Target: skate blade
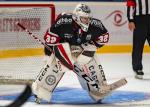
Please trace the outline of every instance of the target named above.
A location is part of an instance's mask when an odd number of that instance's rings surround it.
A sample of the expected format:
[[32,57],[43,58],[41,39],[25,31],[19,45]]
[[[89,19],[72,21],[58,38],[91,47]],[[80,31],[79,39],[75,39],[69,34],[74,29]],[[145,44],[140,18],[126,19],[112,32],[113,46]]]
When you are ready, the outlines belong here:
[[143,75],[135,75],[135,78],[138,79],[143,79]]

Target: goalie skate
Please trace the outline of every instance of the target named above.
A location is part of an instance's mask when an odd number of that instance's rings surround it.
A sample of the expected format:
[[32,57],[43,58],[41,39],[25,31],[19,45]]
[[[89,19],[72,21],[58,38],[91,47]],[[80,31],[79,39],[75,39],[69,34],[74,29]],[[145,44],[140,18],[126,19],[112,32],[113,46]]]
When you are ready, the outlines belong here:
[[41,103],[41,99],[36,96],[38,95],[33,96],[35,97],[35,103],[40,104]]
[[99,91],[92,91],[92,89],[89,93],[92,98],[96,101],[98,101],[102,99],[109,94],[114,90],[118,88],[119,88],[127,83],[126,79],[122,78],[124,79],[121,79],[109,85],[105,85],[101,87]]

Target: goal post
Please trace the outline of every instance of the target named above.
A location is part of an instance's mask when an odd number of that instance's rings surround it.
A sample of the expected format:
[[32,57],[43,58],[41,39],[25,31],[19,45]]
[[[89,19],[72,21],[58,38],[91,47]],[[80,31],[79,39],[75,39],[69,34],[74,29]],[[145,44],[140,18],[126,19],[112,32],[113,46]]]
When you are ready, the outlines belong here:
[[42,41],[44,35],[46,31],[51,25],[55,20],[55,5],[50,3],[51,2],[1,2],[0,5],[0,84],[20,84],[31,83],[36,77],[43,65],[42,60],[44,52],[43,49],[44,47],[40,44],[38,44],[35,40],[28,36],[27,37],[28,34],[22,30],[19,26],[16,25],[16,21],[22,24],[27,28],[34,34],[38,35],[38,36]]

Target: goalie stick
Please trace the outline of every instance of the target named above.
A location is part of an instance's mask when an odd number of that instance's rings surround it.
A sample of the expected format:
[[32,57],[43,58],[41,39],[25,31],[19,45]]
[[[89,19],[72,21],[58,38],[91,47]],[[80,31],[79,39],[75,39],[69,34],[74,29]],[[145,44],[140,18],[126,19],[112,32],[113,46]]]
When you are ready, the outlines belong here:
[[24,90],[17,99],[10,104],[6,106],[2,106],[5,107],[20,107],[28,100],[31,95],[32,91],[30,86],[28,85],[27,84]]
[[98,91],[100,92],[96,91],[90,91],[89,93],[94,100],[98,101],[102,99],[106,96],[108,95],[114,90],[121,87],[122,86],[126,84],[127,84],[127,80],[124,78],[122,79],[121,79],[108,85],[106,85],[102,86],[100,90]]

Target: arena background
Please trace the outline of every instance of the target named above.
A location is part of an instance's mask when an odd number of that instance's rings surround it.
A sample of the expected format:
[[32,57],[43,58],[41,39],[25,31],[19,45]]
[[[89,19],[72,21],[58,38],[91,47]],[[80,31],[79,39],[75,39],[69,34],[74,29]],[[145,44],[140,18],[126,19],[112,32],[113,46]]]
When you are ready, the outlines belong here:
[[[126,13],[126,3],[124,2],[107,2],[104,0],[105,2],[95,1],[97,2],[92,2],[80,1],[76,2],[70,1],[72,2],[65,0],[67,1],[60,1],[62,2],[54,1],[49,1],[51,2],[45,1],[36,1],[31,2],[31,1],[28,3],[37,3],[42,4],[49,3],[54,5],[55,9],[55,16],[56,18],[58,14],[62,12],[72,12],[76,4],[81,3],[85,3],[90,6],[93,13],[93,17],[97,18],[101,20],[108,30],[110,34],[110,39],[109,43],[105,46],[97,50],[98,53],[130,53],[132,50],[132,32],[128,30],[128,27]],[[10,48],[10,41],[15,43],[17,41],[14,37],[11,41],[11,39],[5,41],[3,36],[2,36],[4,32],[0,32],[1,37],[0,42],[0,58],[20,57],[28,56],[43,55],[43,46],[39,44],[35,43],[34,45],[36,46],[31,45],[18,47],[14,48]],[[146,43],[144,50],[145,53],[149,53],[150,51],[148,44]],[[46,28],[41,31],[44,33],[40,34],[39,34],[37,30],[36,34],[41,36],[39,37],[42,39],[43,39],[43,35],[47,28]],[[21,44],[22,43],[26,41],[26,39],[20,39]],[[9,2],[9,0],[5,3],[10,3],[11,0]],[[8,39],[11,35],[9,32]],[[0,3],[3,4],[4,2],[1,1]],[[24,1],[24,3],[27,3],[27,1]],[[14,3],[15,3],[15,1],[11,1]],[[27,37],[23,37],[21,38],[25,38]],[[2,24],[1,27],[3,26]]]

